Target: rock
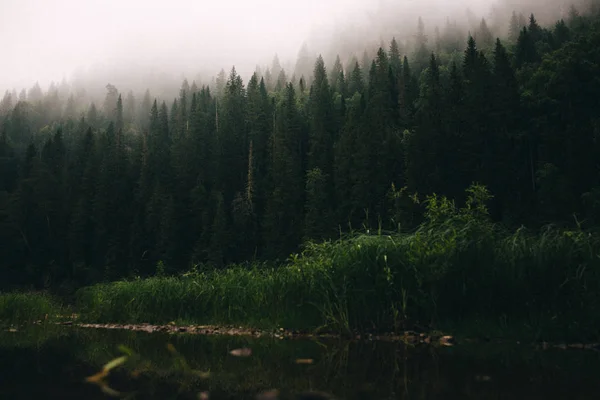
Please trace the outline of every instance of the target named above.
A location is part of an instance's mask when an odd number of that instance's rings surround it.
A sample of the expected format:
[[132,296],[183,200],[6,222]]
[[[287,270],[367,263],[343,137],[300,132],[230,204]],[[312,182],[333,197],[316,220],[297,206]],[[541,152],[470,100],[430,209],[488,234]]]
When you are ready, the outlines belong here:
[[455,343],[455,339],[451,336],[443,336],[439,339],[439,343],[444,346],[453,346]]

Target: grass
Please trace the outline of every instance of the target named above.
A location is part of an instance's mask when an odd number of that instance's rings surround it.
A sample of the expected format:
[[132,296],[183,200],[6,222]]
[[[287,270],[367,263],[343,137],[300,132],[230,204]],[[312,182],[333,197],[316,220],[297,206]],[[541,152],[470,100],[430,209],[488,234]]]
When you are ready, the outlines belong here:
[[142,322],[165,323],[172,321],[202,323],[232,323],[265,327],[319,317],[313,307],[303,303],[304,296],[302,291],[317,283],[305,279],[302,272],[288,268],[275,269],[257,265],[250,268],[238,266],[221,271],[211,271],[191,274],[180,277],[156,277],[142,280],[126,281],[98,285],[80,290],[77,294],[77,307],[82,317],[92,321],[111,322]]
[[14,323],[29,322],[41,320],[53,320],[61,311],[61,307],[58,302],[54,300],[51,296],[43,293],[0,293],[0,324],[5,323],[9,324]]
[[[466,335],[543,340],[593,341],[600,337],[600,234],[580,230],[566,231],[550,226],[536,233],[522,229],[510,232],[489,221],[484,203],[489,197],[484,188],[473,187],[465,208],[458,209],[446,198],[430,197],[427,203],[424,223],[413,233],[364,234],[334,241],[306,244],[303,252],[292,256],[282,267],[258,264],[232,266],[223,270],[192,271],[182,276],[127,280],[85,287],[76,293],[76,311],[84,321],[106,323],[156,323],[231,324],[270,329],[326,330],[349,334],[356,331],[439,330]],[[48,296],[28,294],[0,294],[0,321],[33,320],[56,314],[57,306]]]
[[456,329],[487,336],[505,336],[513,333],[539,340],[596,340],[600,335],[600,235],[580,231],[565,231],[550,227],[534,234],[523,229],[507,232],[488,221],[484,204],[486,193],[472,192],[466,207],[458,211],[447,199],[429,198],[425,222],[414,234],[362,235],[337,241],[307,245],[301,254],[293,256],[286,265],[277,268],[255,265],[249,267],[235,266],[225,270],[191,273],[178,277],[156,277],[144,280],[122,281],[84,288],[77,293],[77,308],[84,318],[98,322],[140,322],[165,323],[174,320],[194,323],[233,324],[260,327],[282,327],[298,329],[326,329],[346,333],[357,330]]

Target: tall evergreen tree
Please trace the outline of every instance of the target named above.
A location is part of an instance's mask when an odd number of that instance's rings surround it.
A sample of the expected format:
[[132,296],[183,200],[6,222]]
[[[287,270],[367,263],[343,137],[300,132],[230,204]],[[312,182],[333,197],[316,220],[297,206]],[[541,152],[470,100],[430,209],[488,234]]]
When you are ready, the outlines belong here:
[[267,211],[264,222],[265,239],[268,246],[265,250],[268,257],[285,257],[295,250],[302,235],[301,227],[303,224],[304,184],[302,164],[301,125],[296,104],[295,91],[292,85],[288,83],[284,96],[276,108],[273,136],[272,171],[272,193],[268,200]]

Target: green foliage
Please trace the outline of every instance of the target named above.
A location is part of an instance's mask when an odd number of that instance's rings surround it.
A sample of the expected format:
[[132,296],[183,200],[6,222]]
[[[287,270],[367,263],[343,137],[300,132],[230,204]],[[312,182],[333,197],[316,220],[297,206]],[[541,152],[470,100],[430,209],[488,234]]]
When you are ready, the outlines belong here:
[[55,320],[57,316],[61,311],[61,307],[54,298],[46,294],[38,293],[20,293],[12,292],[10,293],[0,293],[0,324],[16,323],[31,322],[40,320],[44,321]]
[[[36,85],[17,102],[14,94],[6,93],[0,109],[0,287],[68,292],[90,284],[157,275],[164,281],[196,264],[219,268],[246,261],[277,262],[300,250],[303,241],[311,243],[297,259],[315,266],[310,295],[312,325],[365,326],[372,324],[395,326],[456,316],[445,304],[478,304],[475,295],[503,294],[489,276],[507,281],[517,297],[538,289],[524,271],[528,261],[541,270],[530,274],[541,280],[549,266],[526,252],[508,263],[500,252],[511,231],[523,225],[533,232],[550,223],[557,227],[543,234],[515,237],[516,244],[536,247],[543,236],[571,255],[557,254],[556,270],[577,275],[569,269],[589,262],[557,232],[597,229],[599,218],[600,123],[596,100],[600,95],[600,24],[592,14],[572,10],[568,19],[546,27],[515,13],[509,25],[510,41],[492,40],[499,26],[474,19],[473,39],[450,21],[429,41],[423,20],[415,21],[415,41],[394,40],[350,57],[346,70],[341,59],[313,61],[304,46],[294,76],[276,58],[264,73],[258,70],[246,85],[233,67],[228,77],[223,70],[209,87],[192,84],[159,91],[162,97],[123,95],[110,83],[104,100],[69,87],[51,85],[45,93]],[[377,280],[374,301],[361,295],[359,282]],[[357,227],[380,234],[333,242],[356,232]],[[492,316],[503,302],[487,298]],[[504,274],[514,270],[523,276],[513,282]],[[307,289],[292,278],[293,293]],[[368,307],[379,311],[367,322]],[[210,277],[221,282],[226,271]],[[287,267],[276,273],[287,279]],[[230,318],[243,321],[250,313]],[[386,240],[382,232],[397,232]],[[595,250],[595,234],[588,244]],[[265,316],[284,314],[267,310]],[[381,264],[380,251],[388,258]]]
[[283,326],[291,328],[333,330],[339,332],[425,328],[442,328],[449,323],[483,318],[511,324],[524,324],[528,334],[547,340],[558,338],[596,339],[599,320],[595,311],[600,303],[600,236],[582,231],[562,231],[549,227],[534,235],[522,229],[509,233],[490,222],[486,206],[491,197],[484,187],[474,184],[469,190],[466,206],[458,210],[453,202],[442,196],[432,195],[426,201],[426,221],[412,234],[364,234],[332,242],[308,243],[302,253],[291,257],[285,265],[278,267],[256,264],[249,266],[232,266],[225,270],[194,271],[181,277],[155,278],[102,284],[79,290],[77,306],[85,319],[101,322],[147,322],[162,323],[174,320],[202,323],[227,323],[257,326]]

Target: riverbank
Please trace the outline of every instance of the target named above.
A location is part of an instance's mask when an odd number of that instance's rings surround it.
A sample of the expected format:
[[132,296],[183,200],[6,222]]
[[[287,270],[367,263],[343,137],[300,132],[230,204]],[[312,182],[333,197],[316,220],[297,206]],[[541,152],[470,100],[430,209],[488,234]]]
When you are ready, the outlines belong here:
[[[278,268],[255,265],[248,267],[237,266],[217,271],[196,271],[177,277],[157,277],[100,284],[78,290],[72,309],[83,323],[154,324],[242,326],[260,329],[283,329],[307,332],[333,332],[347,337],[362,333],[403,332],[407,330],[426,332],[438,330],[464,336],[498,338],[509,337],[524,340],[594,342],[598,339],[600,288],[597,237],[581,232],[564,232],[548,229],[536,237],[521,231],[505,236],[487,226],[466,224],[460,227],[442,225],[433,230],[421,230],[411,235],[364,235],[340,241],[308,246],[305,252]],[[48,295],[26,294],[1,294],[0,299],[0,320],[5,322],[42,320],[64,314],[66,309]]]
[[[406,331],[431,332],[436,330],[458,335],[487,338],[510,338],[534,341],[598,342],[600,334],[600,234],[581,230],[567,231],[548,226],[537,233],[522,229],[510,232],[489,221],[484,203],[473,197],[463,209],[456,209],[451,201],[434,197],[429,200],[424,223],[413,233],[364,234],[318,244],[308,243],[302,253],[292,256],[284,265],[276,266],[258,263],[234,266],[223,269],[194,269],[180,276],[160,276],[98,284],[77,290],[71,312],[77,312],[81,323],[207,325],[252,327],[259,330],[278,329],[333,333],[349,337],[357,334]],[[0,320],[33,320],[64,312],[59,304],[47,296],[6,294],[0,296]]]

